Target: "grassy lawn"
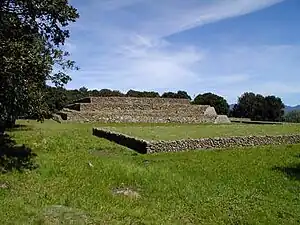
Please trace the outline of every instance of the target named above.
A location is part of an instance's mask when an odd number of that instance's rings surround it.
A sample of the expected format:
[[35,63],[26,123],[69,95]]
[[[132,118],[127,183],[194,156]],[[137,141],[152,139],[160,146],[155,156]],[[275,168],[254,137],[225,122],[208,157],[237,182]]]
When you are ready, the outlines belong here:
[[166,125],[135,125],[123,126],[117,125],[108,127],[108,129],[147,140],[171,140],[192,138],[219,137],[241,136],[258,135],[268,135],[291,134],[300,133],[300,125],[296,124],[272,125],[243,124],[234,124],[222,125],[208,124],[186,125],[178,125]]
[[[39,168],[22,172],[13,171],[5,174],[0,174],[0,225],[13,224],[124,224],[232,224],[300,224],[300,145],[271,146],[243,149],[233,149],[218,151],[195,151],[179,153],[166,153],[151,155],[140,155],[128,149],[91,135],[91,128],[97,124],[59,124],[49,120],[42,124],[31,122],[21,129],[9,133],[18,143],[29,146],[37,155],[35,160]],[[230,134],[255,134],[256,130],[261,135],[265,131],[276,133],[281,131],[298,133],[299,129],[295,126],[255,126],[233,125]],[[196,130],[197,136],[227,134],[225,127],[221,126],[217,130],[208,126],[182,126],[182,130],[168,126],[184,137],[191,130]],[[122,186],[138,192],[139,197],[130,197],[116,194],[112,191]],[[153,127],[165,138],[171,135],[164,135],[165,126]],[[130,130],[143,131],[143,126],[135,128],[131,125]],[[126,125],[118,125],[122,130]],[[6,189],[1,184],[6,184]]]

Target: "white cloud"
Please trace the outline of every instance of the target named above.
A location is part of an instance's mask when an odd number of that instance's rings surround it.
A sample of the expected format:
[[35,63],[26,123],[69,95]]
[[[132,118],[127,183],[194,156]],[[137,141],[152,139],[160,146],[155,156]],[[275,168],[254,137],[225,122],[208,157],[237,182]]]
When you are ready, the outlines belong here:
[[[126,6],[129,6],[136,3],[142,1],[146,1],[144,0],[101,0],[99,4],[100,4],[101,10],[114,10],[119,9]],[[100,0],[96,0],[98,1]]]
[[[86,3],[81,13],[81,18],[73,30],[77,36],[85,37],[71,40],[71,47],[76,46],[75,58],[82,70],[74,74],[70,87],[79,87],[84,85],[90,88],[107,88],[123,90],[134,89],[156,90],[160,91],[185,89],[192,95],[204,91],[213,91],[226,97],[231,101],[236,101],[236,96],[247,90],[263,90],[270,93],[276,85],[270,81],[271,77],[265,76],[264,72],[278,77],[288,66],[294,68],[296,61],[290,60],[299,57],[299,47],[296,51],[294,46],[256,46],[252,47],[234,46],[228,46],[217,50],[209,48],[197,47],[192,43],[178,44],[167,41],[167,37],[174,34],[178,34],[189,29],[216,22],[224,19],[241,16],[270,6],[284,0],[213,0],[209,1],[189,0],[121,0],[103,1],[93,0]],[[284,92],[292,90],[296,93],[297,89],[288,87],[276,86]]]
[[[284,0],[224,0],[220,1],[214,0],[208,1],[188,0],[190,1],[172,0],[165,0],[155,4],[151,4],[155,17],[138,27],[141,32],[157,38],[164,37],[184,31],[193,28],[201,26],[221,20],[243,15],[262,9],[283,1]],[[163,8],[166,10],[159,10]]]

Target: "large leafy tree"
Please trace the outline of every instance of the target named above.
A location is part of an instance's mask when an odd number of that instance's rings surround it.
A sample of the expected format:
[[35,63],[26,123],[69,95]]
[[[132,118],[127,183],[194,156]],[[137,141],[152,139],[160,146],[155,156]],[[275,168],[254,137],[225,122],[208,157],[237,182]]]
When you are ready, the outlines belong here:
[[205,94],[200,94],[196,96],[193,102],[193,104],[202,105],[209,105],[215,108],[216,112],[219,114],[227,115],[229,112],[229,106],[226,100],[221,96],[211,93],[203,93]]
[[275,96],[267,96],[265,97],[259,94],[255,94],[251,92],[246,92],[238,99],[238,103],[234,106],[230,116],[237,117],[249,118],[253,120],[272,121],[281,121],[284,113],[284,105],[281,99]]
[[53,87],[47,86],[46,89],[45,96],[46,102],[48,106],[49,110],[49,115],[47,116],[51,116],[51,113],[55,113],[60,110],[62,110],[65,105],[68,104],[67,92],[64,88],[60,87]]
[[[68,0],[1,0],[0,3],[0,100],[0,126],[5,126],[13,124],[18,116],[26,114],[34,115],[38,118],[43,118],[47,109],[44,99],[44,89],[46,86],[46,81],[50,81],[59,86],[67,83],[71,79],[65,72],[69,69],[75,69],[74,62],[68,59],[68,52],[63,51],[62,47],[69,36],[69,31],[67,28],[70,22],[74,22],[79,16],[76,9],[68,4]],[[53,73],[53,66],[57,65],[57,72]]]

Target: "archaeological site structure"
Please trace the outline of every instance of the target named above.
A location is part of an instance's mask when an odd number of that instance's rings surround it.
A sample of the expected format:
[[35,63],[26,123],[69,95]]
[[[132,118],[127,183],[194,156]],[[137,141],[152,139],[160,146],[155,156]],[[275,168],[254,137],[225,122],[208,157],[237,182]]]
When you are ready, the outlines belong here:
[[222,116],[218,116],[214,108],[208,105],[192,105],[189,100],[185,99],[157,98],[145,98],[123,97],[89,97],[78,100],[67,106],[59,113],[63,120],[71,121],[94,122],[101,122],[108,123],[112,122],[117,123],[191,123],[200,123],[229,122],[228,118]]

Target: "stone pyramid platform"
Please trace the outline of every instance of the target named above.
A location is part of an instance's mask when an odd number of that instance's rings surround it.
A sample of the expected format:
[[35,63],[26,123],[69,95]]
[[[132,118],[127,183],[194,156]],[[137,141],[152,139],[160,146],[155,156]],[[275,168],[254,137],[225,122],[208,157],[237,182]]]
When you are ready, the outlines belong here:
[[214,108],[208,105],[192,105],[189,100],[185,99],[159,98],[146,98],[124,97],[89,97],[78,100],[67,106],[59,113],[63,120],[73,121],[92,122],[117,123],[213,123],[217,120],[218,116]]

